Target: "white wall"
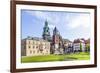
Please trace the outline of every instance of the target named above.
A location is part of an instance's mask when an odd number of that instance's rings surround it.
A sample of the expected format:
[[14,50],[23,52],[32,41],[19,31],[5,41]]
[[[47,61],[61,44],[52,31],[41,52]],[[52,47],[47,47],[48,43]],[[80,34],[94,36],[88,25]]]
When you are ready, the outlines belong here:
[[[11,73],[9,72],[10,66],[10,3],[9,1],[11,0],[0,0],[0,73]],[[97,46],[98,52],[98,67],[96,68],[92,68],[78,69],[61,70],[49,71],[33,72],[36,73],[99,73],[100,71],[100,56],[99,58],[100,54],[100,44],[99,46],[100,40],[100,32],[99,34],[100,28],[100,19],[99,21],[100,17],[100,1],[98,0],[33,0],[36,1],[43,1],[54,2],[69,3],[82,4],[97,5],[98,5],[98,16],[97,14],[98,18],[98,38],[99,36],[98,41],[98,48]],[[32,71],[31,73],[33,73]]]

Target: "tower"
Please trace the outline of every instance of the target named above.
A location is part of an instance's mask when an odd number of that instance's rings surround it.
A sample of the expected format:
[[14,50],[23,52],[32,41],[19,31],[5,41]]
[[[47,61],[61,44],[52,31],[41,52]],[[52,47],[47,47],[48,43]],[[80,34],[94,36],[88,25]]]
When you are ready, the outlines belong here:
[[58,46],[60,41],[59,38],[59,33],[56,27],[55,27],[53,31],[53,43],[57,45],[54,47],[58,48],[60,46]]
[[52,42],[53,46],[53,50],[52,48],[54,54],[62,54],[63,53],[62,44],[62,37],[61,37],[59,32],[56,27],[55,27],[53,31],[53,42],[52,40],[53,44]]
[[48,40],[49,42],[50,38],[50,28],[49,30],[47,19],[45,22],[45,25],[43,29],[43,35],[42,36],[44,40]]

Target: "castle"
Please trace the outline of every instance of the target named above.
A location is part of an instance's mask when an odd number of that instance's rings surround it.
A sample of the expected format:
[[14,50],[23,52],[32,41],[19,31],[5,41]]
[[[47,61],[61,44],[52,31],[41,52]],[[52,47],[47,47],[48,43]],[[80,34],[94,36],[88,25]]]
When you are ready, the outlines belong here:
[[[78,49],[74,46],[74,49],[73,47],[73,43],[67,39],[63,39],[61,35],[60,34],[60,33],[57,28],[56,26],[53,30],[53,34],[51,37],[50,32],[50,30],[48,24],[47,20],[46,22],[45,20],[45,24],[43,29],[42,38],[34,37],[28,37],[26,38],[21,40],[21,55],[24,56],[33,56],[42,55],[57,54],[64,54],[75,51],[77,50],[78,51],[81,49],[76,50]],[[73,42],[76,43],[76,41]],[[83,48],[82,50],[84,50]]]

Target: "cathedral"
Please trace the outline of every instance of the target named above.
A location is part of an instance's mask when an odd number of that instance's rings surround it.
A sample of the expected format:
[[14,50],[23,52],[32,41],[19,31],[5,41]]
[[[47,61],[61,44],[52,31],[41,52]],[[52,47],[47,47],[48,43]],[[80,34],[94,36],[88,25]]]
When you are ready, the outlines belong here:
[[[86,45],[84,40],[80,39],[82,40],[74,40],[74,42],[69,41],[71,40],[65,39],[61,36],[59,31],[58,31],[57,27],[54,27],[53,31],[52,32],[54,33],[50,34],[50,28],[49,28],[47,20],[46,20],[44,24],[42,36],[41,38],[37,37],[28,37],[24,39],[22,39],[21,44],[22,45],[21,48],[23,49],[21,49],[22,51],[21,52],[22,56],[29,56],[44,55],[48,55],[53,54],[57,55],[64,54],[68,54],[78,51],[80,51],[80,49],[83,51],[85,51],[85,45]],[[81,45],[83,47],[80,47],[80,43]]]
[[51,45],[50,49],[51,48],[50,52],[51,50],[51,54],[63,54],[64,53],[63,44],[62,38],[59,32],[56,27],[54,28],[52,37],[51,38],[50,31],[50,30],[48,26],[48,22],[46,21],[45,20],[45,25],[43,29],[43,35],[42,35],[44,40],[47,40],[52,43],[50,43]]

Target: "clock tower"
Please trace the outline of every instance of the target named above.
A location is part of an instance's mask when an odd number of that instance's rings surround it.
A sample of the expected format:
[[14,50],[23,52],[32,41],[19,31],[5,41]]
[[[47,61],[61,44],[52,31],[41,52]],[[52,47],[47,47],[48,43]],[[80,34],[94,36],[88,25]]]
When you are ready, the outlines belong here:
[[47,19],[45,22],[45,25],[43,29],[43,35],[42,35],[44,40],[48,40],[49,42],[50,38],[50,28],[49,30]]

